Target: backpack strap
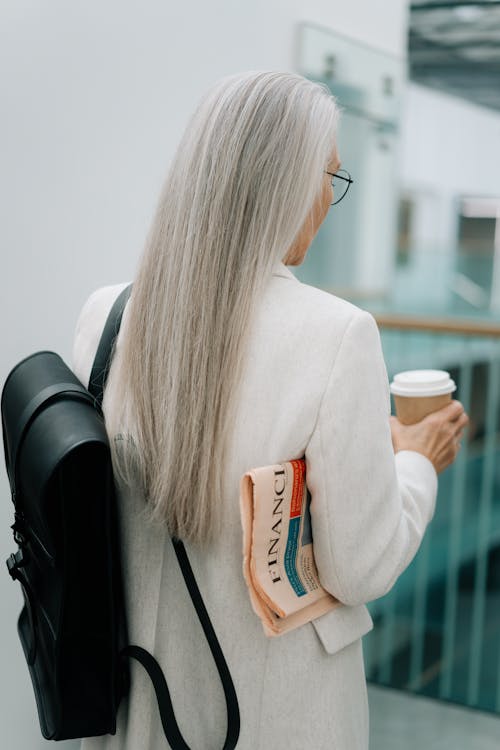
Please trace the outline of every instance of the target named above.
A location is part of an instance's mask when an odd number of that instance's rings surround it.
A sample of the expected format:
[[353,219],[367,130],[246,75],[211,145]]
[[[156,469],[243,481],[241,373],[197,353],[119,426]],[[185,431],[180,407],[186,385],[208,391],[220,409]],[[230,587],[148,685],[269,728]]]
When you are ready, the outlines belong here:
[[132,290],[132,284],[128,284],[117,297],[109,313],[100,339],[90,375],[88,389],[94,398],[98,410],[102,412],[102,403],[104,391],[108,376],[115,342],[118,335],[124,310]]
[[217,668],[222,684],[225,696],[227,712],[227,732],[223,750],[233,750],[238,742],[240,727],[240,718],[238,700],[230,672],[207,611],[188,558],[184,544],[181,540],[172,538],[174,548],[184,579],[198,616]]
[[[215,662],[222,684],[225,696],[227,712],[227,730],[223,750],[234,750],[238,741],[240,730],[240,718],[238,701],[231,675],[196,581],[183,542],[177,539],[172,538],[174,549],[187,587]],[[177,723],[167,683],[161,668],[155,658],[142,647],[131,645],[122,650],[122,654],[130,656],[139,661],[147,672],[153,684],[157,699],[163,730],[172,750],[191,750],[184,739]]]
[[[206,608],[182,541],[172,538],[173,547],[187,588],[201,624],[219,674],[225,695],[227,714],[227,731],[223,750],[234,750],[238,742],[240,730],[240,716],[237,696],[229,669]],[[184,739],[177,723],[167,683],[162,670],[156,659],[146,650],[140,646],[128,645],[121,652],[122,657],[130,656],[141,663],[151,679],[157,700],[163,729],[168,742],[172,750],[191,750]],[[132,290],[132,283],[120,293],[112,307],[104,327],[92,368],[88,389],[95,399],[96,407],[101,411],[104,392],[113,353],[114,344],[118,334],[124,310]]]

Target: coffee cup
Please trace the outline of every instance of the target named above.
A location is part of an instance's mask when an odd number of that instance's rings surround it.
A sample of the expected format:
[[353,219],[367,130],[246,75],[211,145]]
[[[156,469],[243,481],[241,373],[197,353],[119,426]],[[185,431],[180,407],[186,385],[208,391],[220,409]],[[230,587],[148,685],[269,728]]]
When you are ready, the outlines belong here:
[[397,373],[389,387],[394,397],[397,418],[404,424],[413,424],[419,421],[429,414],[447,405],[451,400],[451,395],[456,389],[456,384],[451,378],[448,372],[440,370],[414,370]]

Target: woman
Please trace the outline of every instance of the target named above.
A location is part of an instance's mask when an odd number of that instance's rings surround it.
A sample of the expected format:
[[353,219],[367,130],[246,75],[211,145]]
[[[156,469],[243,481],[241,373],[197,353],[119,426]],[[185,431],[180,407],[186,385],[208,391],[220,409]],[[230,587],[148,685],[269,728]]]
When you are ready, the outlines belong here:
[[[373,627],[365,603],[386,593],[414,556],[433,513],[437,486],[436,474],[454,459],[467,418],[458,402],[411,428],[389,422],[388,382],[374,318],[343,300],[298,282],[286,266],[300,264],[333,199],[331,174],[339,168],[336,140],[337,110],[333,98],[320,86],[290,73],[260,72],[225,78],[204,98],[189,125],[170,168],[122,326],[104,402],[107,428],[113,440],[123,533],[125,577],[130,640],[154,652],[167,676],[181,729],[190,747],[208,750],[222,747],[226,724],[225,705],[219,679],[173,555],[169,533],[183,539],[236,686],[241,708],[240,750],[267,748],[362,750],[368,745],[368,717],[361,637]],[[242,539],[239,512],[239,481],[245,470],[306,455],[316,560],[322,584],[345,605],[281,638],[268,639],[252,610],[242,574]],[[133,663],[131,694],[120,708],[117,736],[83,741],[84,749],[156,750],[166,745],[148,677]],[[80,315],[74,349],[74,367],[83,382],[87,381],[104,320],[121,287],[108,287],[93,294]]]

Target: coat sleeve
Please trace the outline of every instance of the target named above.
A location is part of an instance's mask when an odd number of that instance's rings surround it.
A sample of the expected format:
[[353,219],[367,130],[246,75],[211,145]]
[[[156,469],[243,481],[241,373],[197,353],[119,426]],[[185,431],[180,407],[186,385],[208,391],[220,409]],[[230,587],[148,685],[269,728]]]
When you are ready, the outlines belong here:
[[394,455],[389,422],[390,406],[388,380],[376,323],[369,313],[357,311],[348,324],[336,356],[320,406],[316,423],[306,451],[307,481],[312,496],[311,512],[316,561],[322,585],[344,604],[353,605],[368,602],[385,594],[412,560],[418,549],[427,525],[433,516],[437,491],[437,475],[431,462],[423,454],[404,450]]

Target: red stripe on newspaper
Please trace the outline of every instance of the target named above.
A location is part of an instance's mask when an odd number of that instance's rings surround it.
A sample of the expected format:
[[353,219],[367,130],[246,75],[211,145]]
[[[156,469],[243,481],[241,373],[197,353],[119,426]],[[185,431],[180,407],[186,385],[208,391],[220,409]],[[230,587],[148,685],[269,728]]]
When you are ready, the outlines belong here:
[[305,462],[303,458],[298,460],[292,460],[291,463],[293,471],[293,485],[290,512],[290,518],[301,516],[304,493]]

